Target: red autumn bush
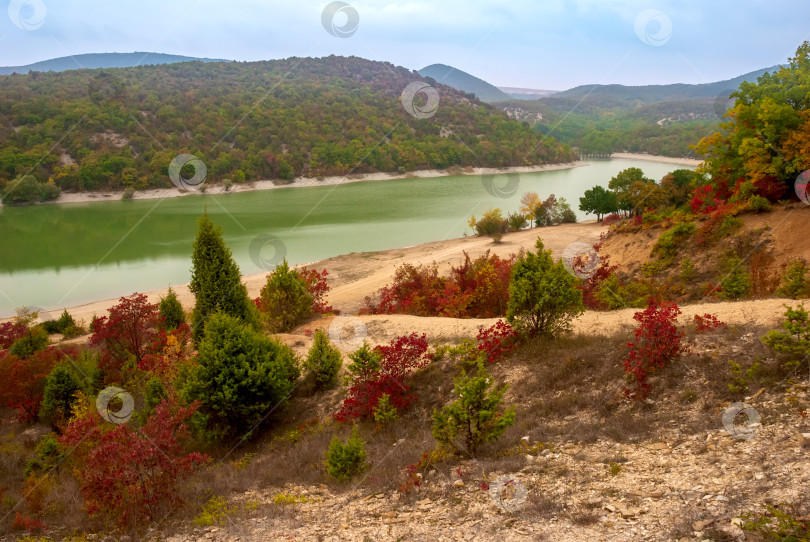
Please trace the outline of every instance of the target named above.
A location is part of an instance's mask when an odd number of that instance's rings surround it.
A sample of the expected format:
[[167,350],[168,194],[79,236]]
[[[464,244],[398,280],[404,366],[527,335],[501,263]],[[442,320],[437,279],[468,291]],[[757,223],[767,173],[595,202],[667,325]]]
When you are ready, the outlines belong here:
[[622,221],[622,216],[617,213],[611,213],[603,218],[602,225],[607,226],[617,223]]
[[100,367],[105,373],[108,381],[117,381],[120,377],[120,371],[131,357],[139,367],[147,356],[160,353],[162,349],[160,322],[160,316],[157,304],[148,303],[146,295],[135,293],[128,297],[121,297],[119,304],[109,309],[109,316],[95,319],[92,326],[93,334],[90,341],[91,345],[99,347],[101,351]]
[[625,373],[633,380],[633,389],[624,389],[625,396],[638,400],[646,399],[650,390],[648,374],[665,367],[676,357],[688,349],[680,343],[684,333],[676,324],[680,310],[676,304],[650,299],[646,310],[634,313],[634,318],[639,324],[634,333],[636,341],[627,343],[629,350],[628,355],[624,362]]
[[515,348],[519,335],[508,323],[503,320],[499,320],[490,327],[480,329],[476,337],[477,345],[477,349],[486,355],[487,359],[490,363],[496,363]]
[[101,514],[122,527],[132,527],[138,523],[161,518],[170,508],[182,502],[177,490],[178,482],[189,475],[195,468],[208,460],[207,456],[196,453],[187,453],[180,444],[188,435],[186,423],[196,410],[197,406],[184,407],[176,405],[170,400],[163,400],[141,429],[131,429],[128,424],[114,426],[104,421],[94,412],[76,420],[69,425],[58,441],[73,452],[70,457],[75,467],[73,471],[78,479],[87,510],[91,516]]
[[321,314],[336,313],[335,309],[326,303],[325,297],[329,290],[327,280],[328,272],[325,268],[320,272],[305,267],[297,271],[300,278],[305,281],[308,293],[312,296],[313,302],[312,311]]
[[453,266],[446,277],[439,276],[437,264],[416,266],[406,263],[396,270],[393,284],[382,288],[375,296],[366,298],[366,305],[361,312],[367,314],[409,314],[421,316],[438,316],[462,318],[490,318],[504,315],[508,302],[508,292],[511,270],[516,258],[503,259],[488,252],[473,260],[465,251],[465,261],[459,266]]
[[47,526],[43,521],[36,518],[32,518],[28,516],[21,515],[19,511],[15,511],[15,517],[12,526],[13,529],[20,530],[30,533],[38,533],[46,530]]
[[10,321],[8,322],[0,323],[0,350],[8,349],[15,341],[27,334],[28,328],[23,324]]
[[[595,294],[603,282],[611,276],[618,267],[618,265],[610,265],[608,256],[599,255],[599,266],[592,276],[588,277],[578,288],[583,291],[583,303],[587,308],[597,310],[606,310],[608,307],[602,302],[595,298]],[[598,255],[605,241],[604,232],[600,237],[600,241],[593,245],[594,250]]]
[[50,347],[36,352],[27,358],[21,359],[9,354],[4,357],[0,358],[0,372],[3,376],[4,385],[0,387],[0,404],[18,411],[18,418],[21,423],[29,423],[36,420],[43,397],[46,378],[56,364],[69,357],[76,358],[81,350],[75,346]]
[[708,314],[701,315],[695,314],[693,318],[693,323],[695,327],[695,331],[698,333],[702,333],[714,331],[720,328],[727,328],[727,325],[715,316],[707,313]]
[[340,410],[334,416],[337,421],[344,422],[352,419],[372,416],[381,396],[388,393],[390,403],[399,411],[405,410],[416,401],[417,396],[411,393],[407,382],[410,375],[417,370],[426,366],[430,362],[427,355],[428,343],[426,336],[413,333],[392,340],[389,344],[375,347],[372,352],[379,360],[378,365],[370,366],[367,371],[357,375]]

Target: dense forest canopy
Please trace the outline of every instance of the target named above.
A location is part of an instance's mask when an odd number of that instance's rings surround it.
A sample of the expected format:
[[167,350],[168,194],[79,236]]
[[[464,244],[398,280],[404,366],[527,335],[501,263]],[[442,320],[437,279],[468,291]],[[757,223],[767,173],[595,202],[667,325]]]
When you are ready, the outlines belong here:
[[705,161],[698,170],[711,178],[711,194],[706,194],[716,201],[741,200],[753,193],[772,200],[794,197],[793,188],[798,175],[810,168],[810,43],[805,42],[786,66],[774,73],[761,76],[756,83],[744,83],[733,96],[737,100],[728,113],[729,122],[721,125],[721,130],[702,140],[695,148]]
[[246,63],[188,63],[120,69],[78,70],[59,73],[35,73],[0,77],[0,187],[29,173],[42,182],[51,181],[64,190],[97,190],[172,186],[166,170],[174,157],[185,152],[197,156],[207,165],[209,183],[229,179],[235,182],[382,171],[403,172],[421,169],[474,166],[497,167],[571,161],[574,156],[571,150],[509,118],[501,111],[461,91],[427,80],[438,88],[441,102],[434,117],[419,120],[407,113],[399,101],[404,88],[421,76],[388,63],[333,56]]
[[729,95],[746,81],[754,81],[765,73],[779,71],[780,65],[764,70],[760,70],[726,81],[695,85],[684,84],[639,86],[607,85],[590,85],[578,87],[533,101],[513,100],[497,104],[519,120],[528,120],[537,131],[577,148],[582,155],[609,154],[616,152],[640,152],[673,157],[698,157],[692,148],[696,142],[717,130],[723,118]]

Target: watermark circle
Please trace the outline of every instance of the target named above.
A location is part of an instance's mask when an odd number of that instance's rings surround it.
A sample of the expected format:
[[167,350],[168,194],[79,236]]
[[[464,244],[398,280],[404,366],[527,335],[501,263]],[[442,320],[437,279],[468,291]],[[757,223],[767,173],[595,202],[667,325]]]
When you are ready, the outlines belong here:
[[[733,437],[745,440],[753,438],[761,427],[761,419],[759,414],[756,409],[743,403],[737,402],[729,406],[724,412],[722,416],[722,424],[726,431]],[[735,424],[735,418],[741,414],[745,414],[748,418],[748,422],[744,425],[739,425]]]
[[481,180],[484,189],[491,195],[498,198],[505,199],[513,196],[518,190],[520,183],[520,175],[516,173],[508,173],[506,174],[488,174],[482,175]]
[[668,42],[671,36],[673,27],[671,19],[667,15],[661,11],[653,9],[648,9],[639,13],[635,20],[634,26],[637,37],[643,42],[648,45],[655,46],[663,46]]
[[[204,183],[207,176],[207,169],[204,163],[198,158],[189,154],[180,154],[175,157],[170,164],[168,170],[171,181],[178,189],[192,190],[196,190]],[[187,166],[193,167],[194,173],[192,177],[187,178],[182,175],[182,169]]]
[[[366,324],[360,319],[353,316],[338,316],[330,323],[328,334],[332,343],[344,350],[356,350],[362,346],[368,334]],[[349,327],[353,328],[350,338],[344,338],[344,330]]]
[[806,170],[797,177],[794,183],[794,188],[795,192],[800,200],[806,205],[810,205],[810,197],[808,194],[808,184],[810,184],[810,170]]
[[[406,86],[401,95],[400,100],[406,112],[417,119],[424,119],[429,118],[436,114],[440,101],[440,96],[437,89],[424,81],[414,81]],[[426,98],[425,104],[416,104],[416,96],[422,93]]]
[[38,29],[44,24],[47,14],[47,9],[42,0],[11,0],[8,7],[9,18],[14,25],[23,30],[32,31]]
[[[283,261],[286,257],[287,253],[287,248],[284,242],[277,237],[270,234],[260,234],[253,239],[249,246],[249,254],[251,259],[257,267],[266,271],[270,271]],[[268,255],[268,248],[272,248],[272,256]]]
[[[130,419],[134,411],[134,400],[130,394],[122,389],[114,386],[110,386],[100,391],[96,401],[97,411],[102,418],[111,423],[118,425],[125,423]],[[122,406],[116,411],[112,411],[109,407],[109,403],[116,398],[122,400]]]
[[735,104],[737,99],[730,96],[737,90],[733,89],[725,89],[715,98],[714,105],[714,111],[718,119],[723,119],[730,108],[731,109]]
[[525,507],[527,499],[527,490],[525,484],[521,481],[510,475],[501,475],[494,480],[489,486],[488,492],[491,499],[498,508],[510,513],[516,512]]
[[593,246],[583,242],[573,242],[564,249],[562,256],[563,263],[567,271],[574,276],[581,279],[587,279],[593,276],[600,266],[600,258],[598,253]]
[[[359,12],[351,5],[342,1],[333,1],[324,8],[321,17],[322,23],[327,32],[333,36],[340,38],[347,38],[352,36],[357,30],[359,26]],[[338,24],[336,19],[340,15],[347,17],[344,24]]]

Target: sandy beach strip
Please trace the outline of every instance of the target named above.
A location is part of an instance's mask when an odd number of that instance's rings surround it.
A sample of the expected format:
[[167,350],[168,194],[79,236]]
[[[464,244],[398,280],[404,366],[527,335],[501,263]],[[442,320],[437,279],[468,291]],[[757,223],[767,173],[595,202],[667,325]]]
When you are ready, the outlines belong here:
[[[460,175],[469,176],[537,172],[570,169],[577,167],[588,166],[587,162],[578,161],[576,162],[500,168],[472,168],[439,170],[435,169],[415,171],[404,174],[384,173],[380,172],[376,173],[325,177],[321,179],[302,177],[289,182],[274,180],[262,180],[241,184],[234,183],[227,192],[222,184],[211,184],[206,186],[205,194],[220,194],[290,188],[301,188],[338,185],[359,182],[422,178],[433,178]],[[95,192],[63,193],[58,199],[48,203],[80,203],[121,200],[123,195],[122,191],[114,192]],[[132,200],[148,200],[200,195],[200,190],[182,191],[176,188],[160,188],[135,191]]]

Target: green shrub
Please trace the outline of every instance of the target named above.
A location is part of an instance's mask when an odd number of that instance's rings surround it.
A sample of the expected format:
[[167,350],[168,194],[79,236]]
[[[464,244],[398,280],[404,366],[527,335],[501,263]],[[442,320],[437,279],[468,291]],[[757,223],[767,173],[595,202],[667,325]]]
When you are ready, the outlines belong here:
[[762,342],[777,352],[789,355],[792,359],[785,365],[791,368],[799,368],[801,364],[806,362],[810,353],[810,317],[802,304],[795,309],[786,305],[785,319],[779,326],[785,331],[771,330],[762,338]]
[[713,236],[714,239],[720,239],[731,235],[742,227],[744,223],[740,218],[732,215],[724,216]]
[[799,299],[807,296],[808,292],[808,284],[807,275],[808,271],[807,262],[803,259],[793,259],[788,262],[786,270],[782,278],[782,282],[777,291],[778,294],[793,299]]
[[748,296],[751,289],[751,280],[749,274],[744,265],[744,263],[739,257],[732,257],[727,260],[725,267],[725,274],[720,282],[722,288],[718,295],[724,299],[738,299]]
[[571,321],[584,311],[582,291],[576,288],[576,278],[568,272],[561,261],[553,262],[550,250],[545,250],[542,242],[539,238],[536,242],[537,252],[529,252],[521,256],[515,263],[512,269],[506,318],[508,322],[520,332],[532,335],[542,335],[553,336],[570,329]]
[[80,381],[66,365],[58,364],[51,372],[46,379],[42,404],[39,415],[42,421],[48,423],[56,430],[65,425],[71,414],[71,410],[77,399],[77,394],[82,388]]
[[277,333],[287,332],[291,330],[311,315],[313,310],[313,299],[307,288],[306,282],[295,270],[290,268],[285,258],[273,271],[267,278],[267,282],[261,291],[259,301],[260,311],[270,331]]
[[136,190],[132,187],[127,187],[122,194],[121,200],[125,201],[132,200],[134,196]]
[[3,204],[11,206],[16,205],[24,205],[41,201],[43,196],[43,185],[32,175],[25,175],[23,177],[10,181],[3,190],[2,197]]
[[765,504],[765,511],[756,513],[745,513],[740,517],[743,521],[739,527],[744,531],[755,533],[755,537],[750,538],[746,535],[746,540],[760,540],[764,542],[807,542],[810,538],[810,522],[806,520],[807,513],[802,511],[798,505],[789,503],[782,503],[778,504]]
[[669,259],[675,256],[678,249],[685,240],[687,238],[697,231],[697,227],[694,222],[682,222],[675,225],[661,234],[653,248],[652,253],[659,256],[663,259]]
[[492,236],[498,234],[503,234],[509,230],[509,224],[508,220],[503,218],[501,210],[497,208],[487,210],[480,219],[476,220],[474,216],[468,222],[471,228],[473,228],[477,236]]
[[168,330],[174,330],[180,325],[186,322],[186,316],[182,306],[178,299],[175,291],[170,287],[165,297],[162,297],[159,303],[159,310],[161,318],[161,328]]
[[33,457],[28,462],[24,471],[26,477],[33,475],[38,476],[47,473],[57,467],[61,462],[64,456],[64,451],[54,434],[50,433],[44,436],[37,446]]
[[679,275],[680,279],[685,282],[689,282],[695,277],[696,273],[695,269],[694,264],[688,257],[684,257],[681,261],[680,271]]
[[515,407],[502,409],[503,396],[508,388],[507,384],[491,390],[492,380],[484,367],[483,362],[479,360],[477,374],[468,376],[465,370],[454,382],[454,394],[459,398],[441,410],[435,410],[433,414],[433,435],[437,442],[471,456],[475,456],[481,445],[494,440],[504,433],[515,421]]
[[747,204],[747,208],[752,211],[761,212],[770,211],[771,207],[770,203],[767,198],[756,195],[752,195],[748,200]]
[[638,308],[646,307],[651,294],[650,287],[646,284],[642,282],[634,281],[627,284],[621,284],[619,280],[615,275],[612,274],[597,287],[594,293],[596,300],[609,309],[607,310],[616,310],[629,307]]
[[512,212],[507,217],[508,227],[508,231],[512,232],[516,232],[521,230],[525,228],[529,225],[528,221],[525,216],[521,213],[517,212]]
[[350,383],[355,380],[370,380],[380,371],[382,357],[379,351],[372,349],[364,339],[363,345],[355,351],[348,354],[350,362],[347,367],[348,371],[352,374],[346,377],[346,383]]
[[319,329],[315,333],[313,344],[303,365],[318,387],[329,387],[336,383],[338,374],[342,365],[342,357],[340,351],[332,346],[327,335],[324,331]]
[[9,353],[21,358],[27,358],[35,352],[44,348],[49,344],[48,335],[46,331],[40,325],[29,329],[28,333],[13,343],[9,349]]
[[351,435],[345,444],[335,435],[332,440],[327,451],[325,460],[328,474],[339,480],[345,480],[350,478],[364,469],[365,463],[366,453],[364,449],[364,441],[360,438],[355,425]]
[[399,416],[396,407],[391,403],[389,394],[383,392],[373,412],[373,418],[379,427],[387,426],[397,420]]
[[195,342],[198,343],[204,334],[207,318],[215,312],[220,311],[240,319],[257,329],[260,328],[256,306],[248,297],[246,287],[241,282],[241,274],[229,248],[225,245],[221,229],[212,222],[206,213],[199,220],[197,235],[193,243],[191,280],[189,286],[191,292],[195,295],[196,301],[192,314],[192,329]]
[[299,372],[293,351],[287,346],[257,331],[236,317],[219,312],[209,316],[205,335],[199,346],[198,363],[183,386],[183,395],[187,401],[201,400],[200,415],[197,420],[198,425],[204,425],[209,432],[208,438],[220,438],[253,429],[270,411],[283,405],[292,391]]

